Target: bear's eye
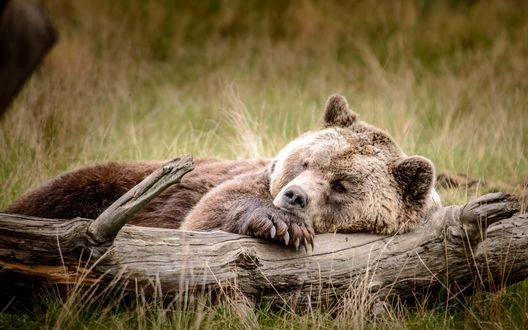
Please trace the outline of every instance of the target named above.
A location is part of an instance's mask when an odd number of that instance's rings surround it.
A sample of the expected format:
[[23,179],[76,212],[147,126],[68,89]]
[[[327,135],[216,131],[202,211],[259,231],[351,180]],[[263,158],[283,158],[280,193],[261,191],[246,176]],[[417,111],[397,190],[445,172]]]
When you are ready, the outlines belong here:
[[331,188],[332,190],[339,193],[346,193],[347,191],[347,190],[341,181],[334,181],[333,183],[332,181]]
[[309,162],[308,161],[304,161],[302,164],[303,169],[307,169],[309,165]]

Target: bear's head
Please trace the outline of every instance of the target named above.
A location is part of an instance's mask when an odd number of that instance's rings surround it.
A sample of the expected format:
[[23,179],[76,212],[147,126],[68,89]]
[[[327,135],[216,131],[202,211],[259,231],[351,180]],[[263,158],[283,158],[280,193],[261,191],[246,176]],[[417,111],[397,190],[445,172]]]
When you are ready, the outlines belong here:
[[309,132],[294,140],[279,152],[269,169],[270,191],[275,206],[297,215],[313,226],[316,233],[331,232],[368,232],[382,234],[402,233],[414,228],[426,214],[439,207],[439,199],[434,189],[435,172],[432,162],[421,156],[407,156],[388,134],[359,120],[357,115],[349,110],[346,100],[341,95],[334,95],[328,99],[323,119],[323,128],[314,132]]

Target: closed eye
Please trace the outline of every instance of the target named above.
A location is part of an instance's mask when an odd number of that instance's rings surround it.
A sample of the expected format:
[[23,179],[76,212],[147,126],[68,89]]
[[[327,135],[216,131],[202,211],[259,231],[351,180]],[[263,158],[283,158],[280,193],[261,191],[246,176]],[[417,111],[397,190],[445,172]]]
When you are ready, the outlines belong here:
[[332,190],[339,193],[346,193],[347,191],[346,187],[345,187],[341,181],[334,181],[333,183],[332,181],[331,188]]

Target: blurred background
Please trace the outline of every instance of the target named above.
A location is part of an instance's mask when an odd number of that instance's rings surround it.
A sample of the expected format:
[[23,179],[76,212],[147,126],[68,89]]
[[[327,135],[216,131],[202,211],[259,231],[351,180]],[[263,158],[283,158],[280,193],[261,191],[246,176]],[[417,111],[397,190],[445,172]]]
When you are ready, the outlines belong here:
[[320,1],[310,0],[288,1],[135,1],[51,0],[38,2],[46,9],[57,31],[57,42],[6,112],[0,122],[0,207],[6,205],[25,190],[80,164],[105,161],[165,159],[189,152],[195,156],[235,159],[254,157],[272,157],[282,146],[300,133],[317,127],[326,98],[333,93],[342,93],[362,119],[389,132],[408,154],[421,154],[433,160],[439,172],[459,173],[486,180],[488,185],[444,193],[446,202],[462,202],[476,193],[497,189],[522,192],[528,180],[527,144],[528,140],[528,2],[522,1]]

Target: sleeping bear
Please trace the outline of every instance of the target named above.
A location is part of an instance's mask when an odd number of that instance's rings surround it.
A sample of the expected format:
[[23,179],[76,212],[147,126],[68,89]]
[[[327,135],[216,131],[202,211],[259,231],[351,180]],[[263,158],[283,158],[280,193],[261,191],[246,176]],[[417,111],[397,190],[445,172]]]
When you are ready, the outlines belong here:
[[[327,101],[320,129],[302,135],[288,144],[271,160],[260,159],[254,160],[230,161],[199,159],[195,161],[195,168],[178,183],[167,189],[136,214],[129,222],[134,225],[195,230],[219,229],[230,232],[276,240],[295,247],[313,245],[314,233],[339,232],[343,233],[362,232],[381,234],[393,234],[406,232],[417,226],[422,218],[439,207],[439,200],[434,188],[435,172],[432,162],[421,156],[407,156],[387,133],[359,120],[357,115],[348,109],[347,101],[341,95],[333,95]],[[112,163],[86,166],[67,173],[27,193],[7,208],[5,212],[48,218],[68,219],[76,217],[95,218],[123,194],[163,164],[163,162],[138,162],[134,163]]]

